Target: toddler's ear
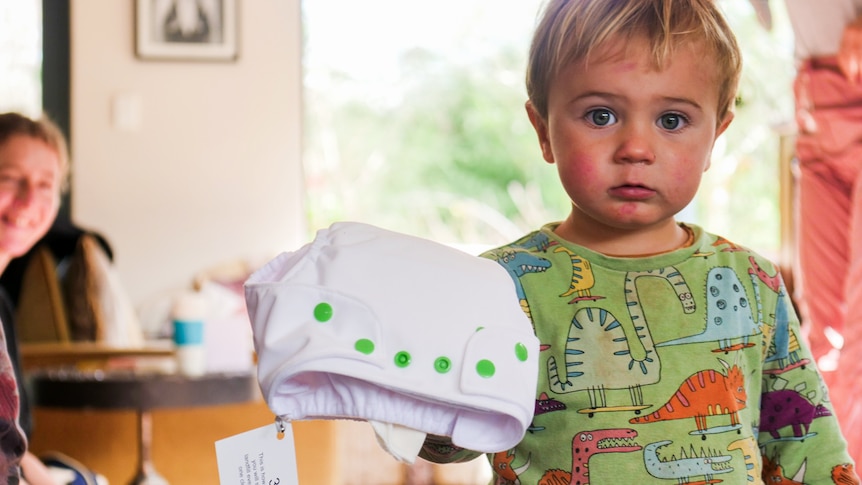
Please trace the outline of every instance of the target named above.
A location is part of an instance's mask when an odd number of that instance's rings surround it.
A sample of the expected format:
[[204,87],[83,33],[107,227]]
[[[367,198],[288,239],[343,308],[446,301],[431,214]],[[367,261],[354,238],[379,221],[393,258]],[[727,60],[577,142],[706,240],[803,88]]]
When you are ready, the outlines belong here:
[[723,134],[728,127],[734,119],[735,115],[733,111],[728,111],[723,118],[719,124],[716,131],[716,138]]
[[553,164],[554,160],[549,138],[547,122],[537,111],[530,101],[526,101],[525,107],[529,118],[537,134],[543,157],[547,162]]

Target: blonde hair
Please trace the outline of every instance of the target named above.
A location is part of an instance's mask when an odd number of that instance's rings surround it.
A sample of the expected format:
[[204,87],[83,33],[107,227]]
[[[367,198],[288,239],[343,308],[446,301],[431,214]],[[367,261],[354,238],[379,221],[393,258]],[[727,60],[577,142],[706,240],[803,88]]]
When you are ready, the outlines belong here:
[[741,55],[735,36],[713,0],[549,0],[535,30],[528,61],[526,83],[529,100],[541,117],[546,119],[548,114],[548,94],[551,81],[567,66],[579,61],[588,61],[590,54],[608,41],[620,39],[627,40],[642,36],[649,40],[652,59],[656,68],[662,68],[673,54],[674,49],[686,42],[701,42],[713,56],[717,66],[719,95],[718,116],[719,123],[733,107],[742,67]]
[[37,120],[15,112],[0,113],[0,145],[5,144],[8,139],[16,135],[28,136],[39,140],[45,143],[57,153],[60,166],[60,187],[61,191],[66,189],[69,169],[69,156],[67,142],[65,136],[58,126],[45,113]]

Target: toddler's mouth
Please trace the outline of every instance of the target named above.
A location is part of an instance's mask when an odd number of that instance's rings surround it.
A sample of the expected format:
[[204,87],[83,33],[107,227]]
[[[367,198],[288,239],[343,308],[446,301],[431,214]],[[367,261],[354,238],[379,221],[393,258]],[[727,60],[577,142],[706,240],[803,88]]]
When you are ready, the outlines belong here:
[[618,198],[632,200],[643,200],[652,197],[656,191],[644,185],[638,184],[624,184],[612,188],[609,190],[609,194]]

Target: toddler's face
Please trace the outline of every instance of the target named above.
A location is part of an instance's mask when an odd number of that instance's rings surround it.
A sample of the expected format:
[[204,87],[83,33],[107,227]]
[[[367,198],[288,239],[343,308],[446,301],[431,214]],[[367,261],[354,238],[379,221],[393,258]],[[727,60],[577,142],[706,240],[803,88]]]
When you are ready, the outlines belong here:
[[557,166],[562,185],[573,203],[573,217],[580,229],[615,230],[636,230],[665,224],[689,203],[696,193],[703,173],[708,167],[714,142],[730,122],[730,118],[717,120],[718,90],[716,70],[705,51],[696,43],[687,43],[678,47],[666,66],[660,70],[655,68],[645,40],[636,38],[628,42],[611,42],[593,54],[588,64],[577,62],[563,69],[550,85],[548,101],[548,117],[544,120],[528,106],[530,117],[538,133],[544,158]]
[[56,216],[59,205],[59,189],[61,181],[60,161],[57,152],[41,140],[24,135],[14,135],[0,146],[0,255],[16,257],[25,253],[46,233]]

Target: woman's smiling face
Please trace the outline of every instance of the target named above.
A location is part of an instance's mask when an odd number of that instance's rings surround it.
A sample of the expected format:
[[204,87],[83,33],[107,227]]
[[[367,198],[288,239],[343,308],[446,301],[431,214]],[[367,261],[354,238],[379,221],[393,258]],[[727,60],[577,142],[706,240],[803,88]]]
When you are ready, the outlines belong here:
[[60,201],[61,165],[58,153],[46,143],[37,138],[19,134],[11,136],[0,147],[0,257],[7,260],[24,254],[47,232],[56,217]]

